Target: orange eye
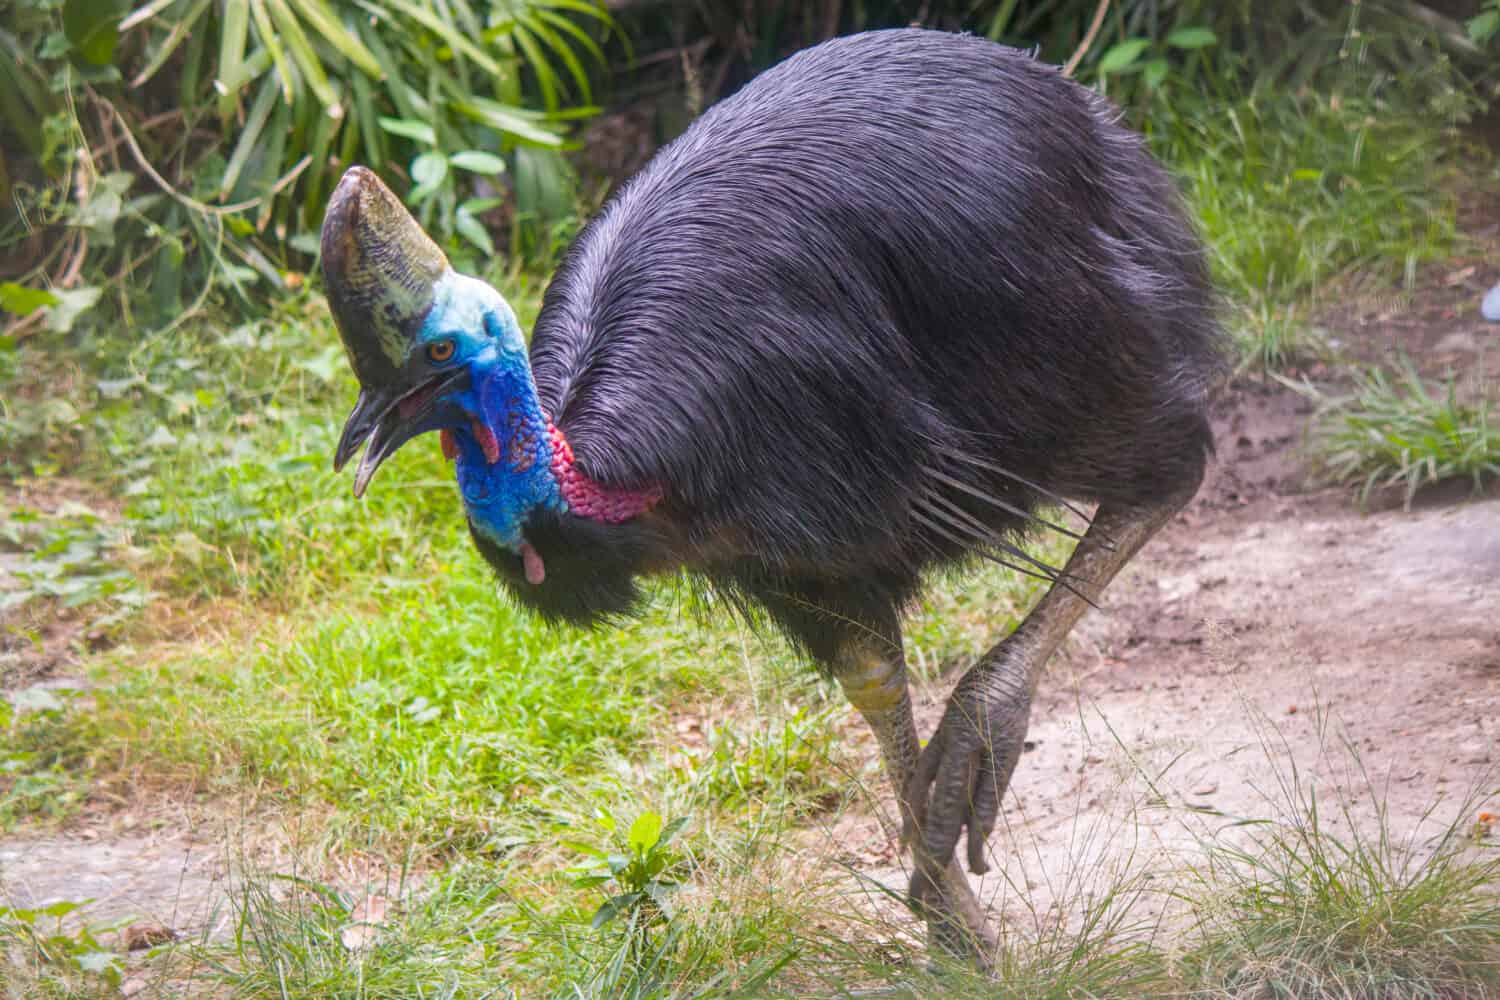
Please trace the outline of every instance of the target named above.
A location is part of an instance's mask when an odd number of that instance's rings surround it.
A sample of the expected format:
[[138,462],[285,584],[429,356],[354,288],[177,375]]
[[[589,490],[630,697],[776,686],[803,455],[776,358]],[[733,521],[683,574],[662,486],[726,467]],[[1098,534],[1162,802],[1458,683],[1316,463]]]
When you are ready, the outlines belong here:
[[429,360],[435,363],[445,362],[451,358],[456,350],[453,340],[442,340],[428,346],[427,353]]

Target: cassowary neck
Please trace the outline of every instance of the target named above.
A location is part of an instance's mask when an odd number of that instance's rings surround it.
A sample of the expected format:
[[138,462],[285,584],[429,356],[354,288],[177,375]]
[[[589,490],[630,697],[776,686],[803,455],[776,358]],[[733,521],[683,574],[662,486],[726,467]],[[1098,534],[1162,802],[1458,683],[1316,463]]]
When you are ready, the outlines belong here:
[[464,401],[473,418],[469,427],[442,432],[443,453],[455,462],[463,502],[476,528],[498,544],[517,551],[522,547],[525,522],[536,512],[564,513],[604,523],[622,523],[650,509],[661,498],[658,490],[612,490],[593,481],[575,466],[574,454],[562,431],[543,413],[528,364],[523,359],[510,363],[503,360],[473,371],[471,388]]

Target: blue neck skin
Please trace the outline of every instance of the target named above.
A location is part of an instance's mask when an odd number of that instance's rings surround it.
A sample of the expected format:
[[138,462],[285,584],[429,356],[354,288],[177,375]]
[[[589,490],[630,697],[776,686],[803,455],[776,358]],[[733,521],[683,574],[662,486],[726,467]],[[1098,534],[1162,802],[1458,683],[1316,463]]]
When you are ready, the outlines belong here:
[[419,351],[434,341],[451,340],[456,344],[454,363],[468,366],[471,378],[468,389],[445,397],[491,431],[500,448],[499,460],[491,465],[471,425],[453,428],[452,434],[458,446],[457,477],[464,505],[475,528],[496,544],[518,552],[523,541],[521,530],[531,512],[541,509],[562,513],[568,509],[551,468],[552,448],[530,368],[525,341],[510,306],[487,284],[450,271],[436,284],[434,304],[416,340]]

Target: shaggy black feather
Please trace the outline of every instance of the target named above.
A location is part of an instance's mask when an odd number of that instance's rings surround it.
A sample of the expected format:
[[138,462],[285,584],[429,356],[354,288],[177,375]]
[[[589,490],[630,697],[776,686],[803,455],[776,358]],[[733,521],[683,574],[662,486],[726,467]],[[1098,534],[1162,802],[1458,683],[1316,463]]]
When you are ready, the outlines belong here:
[[553,616],[581,622],[625,612],[636,599],[632,572],[686,564],[713,584],[764,604],[806,646],[819,618],[810,605],[876,622],[893,617],[931,566],[988,554],[1036,571],[1014,548],[1034,509],[1059,497],[1134,504],[1172,495],[1198,478],[1211,445],[1205,402],[1223,359],[1204,256],[1171,180],[1105,100],[1023,53],[968,36],[904,29],[839,38],[788,58],[709,111],[633,178],[579,236],[547,291],[530,350],[542,405],[570,439],[581,470],[610,486],[661,485],[667,501],[642,524],[610,528],[571,518],[548,520],[527,533],[549,571],[541,588],[524,583],[517,556],[479,544],[522,600]]

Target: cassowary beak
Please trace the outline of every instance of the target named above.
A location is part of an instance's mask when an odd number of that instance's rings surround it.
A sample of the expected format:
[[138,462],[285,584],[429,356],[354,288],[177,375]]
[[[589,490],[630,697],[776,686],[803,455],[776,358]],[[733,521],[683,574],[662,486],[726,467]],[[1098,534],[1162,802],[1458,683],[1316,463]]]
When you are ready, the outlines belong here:
[[440,381],[429,381],[432,373],[409,361],[410,349],[433,305],[435,283],[451,270],[445,256],[395,196],[371,170],[356,166],[347,170],[330,199],[322,227],[321,264],[327,297],[349,360],[362,386],[358,400],[347,420],[334,457],[334,470],[340,470],[367,439],[370,443],[356,473],[354,493],[360,496],[380,463],[414,435],[452,423],[451,408],[437,399],[468,378],[458,371]]

